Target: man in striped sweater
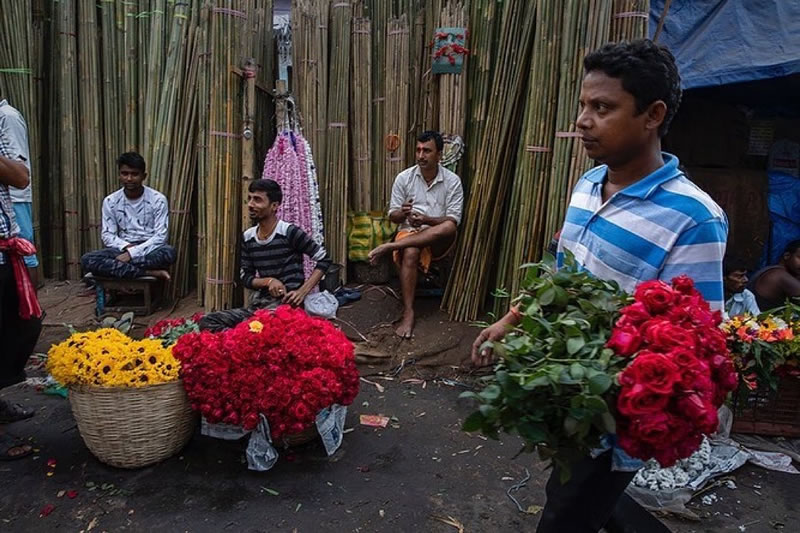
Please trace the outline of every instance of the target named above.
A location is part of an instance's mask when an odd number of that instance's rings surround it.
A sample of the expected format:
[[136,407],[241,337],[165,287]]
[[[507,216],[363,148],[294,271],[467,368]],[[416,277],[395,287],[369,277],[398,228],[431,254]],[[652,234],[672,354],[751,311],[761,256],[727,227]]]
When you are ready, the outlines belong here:
[[[629,293],[642,281],[658,279],[669,282],[672,278],[686,273],[714,309],[722,310],[723,299],[722,261],[726,246],[728,226],[725,212],[678,168],[678,157],[661,151],[661,140],[678,108],[681,97],[680,79],[672,53],[648,40],[607,44],[585,58],[577,128],[588,156],[602,164],[583,175],[574,188],[558,244],[557,261],[562,266],[566,250],[572,252],[579,267],[602,279],[615,281]],[[670,531],[623,492],[643,462],[626,455],[615,443],[615,435],[607,435],[603,447],[573,465],[569,481],[560,483],[560,468],[554,468],[546,487],[547,501],[536,532],[540,533],[609,531],[658,533]],[[492,352],[485,341],[498,341],[521,320],[520,313],[515,309],[481,332],[473,345],[472,360],[483,366],[492,362]]]
[[[270,179],[260,179],[249,183],[248,208],[250,218],[257,224],[244,232],[241,245],[240,276],[243,286],[254,291],[249,307],[208,313],[200,321],[199,326],[203,329],[218,331],[232,327],[251,316],[256,309],[273,309],[284,303],[296,307],[302,305],[306,297],[328,271],[331,262],[324,248],[305,233],[301,228],[279,219],[276,215],[282,199],[282,192],[278,183]],[[317,263],[310,277],[306,280],[304,275],[303,258],[304,254]]]

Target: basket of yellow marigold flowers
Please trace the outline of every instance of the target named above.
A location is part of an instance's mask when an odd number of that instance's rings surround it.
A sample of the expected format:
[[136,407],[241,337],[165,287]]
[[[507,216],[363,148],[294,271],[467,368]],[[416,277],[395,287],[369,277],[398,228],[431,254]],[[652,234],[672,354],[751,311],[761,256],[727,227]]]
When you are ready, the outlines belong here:
[[47,368],[54,379],[69,389],[69,399],[79,431],[88,449],[102,462],[119,468],[138,468],[164,460],[181,450],[191,437],[196,421],[180,378],[180,362],[173,357],[170,347],[164,347],[159,339],[134,340],[117,329],[105,328],[94,331],[73,333],[68,339],[51,347],[48,354]]

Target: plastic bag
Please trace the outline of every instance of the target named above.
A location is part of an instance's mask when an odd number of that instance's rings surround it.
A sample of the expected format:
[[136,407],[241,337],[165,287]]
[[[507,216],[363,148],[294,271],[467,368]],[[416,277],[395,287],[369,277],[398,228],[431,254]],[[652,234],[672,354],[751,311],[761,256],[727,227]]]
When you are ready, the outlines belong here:
[[306,312],[311,315],[319,316],[330,319],[335,318],[339,305],[338,300],[328,291],[319,292],[310,294],[305,298],[304,304]]

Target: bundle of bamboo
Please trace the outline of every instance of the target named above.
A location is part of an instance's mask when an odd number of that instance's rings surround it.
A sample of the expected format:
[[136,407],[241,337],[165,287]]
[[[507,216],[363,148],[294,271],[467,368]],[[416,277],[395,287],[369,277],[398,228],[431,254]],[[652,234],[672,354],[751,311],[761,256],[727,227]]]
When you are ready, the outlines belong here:
[[461,231],[461,242],[456,256],[455,267],[445,295],[445,305],[453,320],[475,319],[482,306],[491,277],[491,266],[496,239],[507,190],[513,174],[516,146],[511,140],[521,114],[519,110],[521,98],[527,85],[528,62],[532,46],[536,4],[522,0],[512,0],[503,3],[497,26],[497,44],[493,58],[492,96],[488,102],[487,119],[482,136],[485,142],[473,145],[475,154],[470,196]]
[[340,0],[331,0],[330,15],[331,25],[330,34],[333,45],[331,49],[328,99],[326,156],[325,173],[319,177],[324,224],[326,247],[335,263],[345,264],[347,255],[346,227],[346,216],[349,205],[348,197],[349,181],[349,88],[352,15],[352,5],[348,2]]
[[[520,280],[519,265],[539,259],[539,253],[549,240],[543,229],[545,212],[543,208],[548,194],[549,173],[551,164],[558,83],[558,66],[560,54],[561,20],[560,0],[537,0],[536,5],[537,12],[535,34],[528,85],[524,120],[517,150],[517,160],[512,191],[505,214],[504,229],[495,286],[510,289],[510,294],[517,294]],[[503,313],[508,302],[499,298],[495,303],[495,313]]]
[[373,207],[371,201],[372,180],[371,175],[372,167],[371,134],[371,102],[372,98],[371,81],[371,24],[369,19],[356,17],[353,21],[352,57],[351,117],[352,147],[352,183],[353,187],[352,206],[356,211],[369,211],[378,207]]
[[385,65],[386,69],[385,84],[386,105],[384,113],[384,133],[382,142],[384,166],[378,206],[388,206],[393,182],[397,174],[405,168],[408,162],[407,158],[409,153],[406,134],[408,130],[409,108],[409,30],[407,16],[390,19],[387,26]]
[[629,40],[643,38],[647,36],[650,5],[649,0],[614,0],[613,12],[611,24],[610,34],[612,41]]
[[577,180],[589,167],[591,163],[586,154],[575,127],[575,122],[579,109],[578,105],[581,81],[583,74],[583,58],[592,50],[597,48],[607,41],[611,18],[611,1],[587,4],[583,2],[570,3],[564,14],[562,27],[561,66],[559,77],[559,98],[556,119],[556,129],[551,169],[550,190],[546,207],[547,219],[544,230],[546,236],[552,236],[561,226],[571,190]]
[[[29,144],[34,205],[39,205],[41,176],[42,170],[39,113],[40,108],[39,89],[43,84],[36,82],[42,78],[40,55],[42,47],[36,36],[35,24],[40,26],[43,15],[39,14],[35,19],[32,10],[40,10],[38,5],[31,6],[29,1],[18,0],[12,0],[4,3],[0,24],[0,99],[6,99],[21,112],[28,126]],[[33,223],[36,242],[41,243],[39,219],[39,209],[33,211]]]
[[[466,106],[466,80],[467,58],[465,58],[462,74],[439,74],[439,114],[438,127],[444,133],[450,135],[457,135],[463,138],[465,134]],[[449,27],[468,28],[467,9],[464,2],[452,0],[443,8],[441,16],[441,27]]]

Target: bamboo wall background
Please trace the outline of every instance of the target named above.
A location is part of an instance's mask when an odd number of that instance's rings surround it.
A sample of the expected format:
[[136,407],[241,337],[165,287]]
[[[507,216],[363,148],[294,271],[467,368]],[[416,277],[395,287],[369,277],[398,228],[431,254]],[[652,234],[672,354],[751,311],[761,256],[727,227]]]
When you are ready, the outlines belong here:
[[[335,262],[345,263],[347,210],[386,210],[395,173],[413,164],[415,135],[428,128],[463,137],[467,150],[459,166],[468,196],[452,275],[442,304],[454,319],[476,319],[494,286],[516,290],[519,264],[537,259],[560,224],[572,185],[590,163],[574,134],[583,56],[606,41],[642,37],[647,30],[648,0],[292,0],[293,52],[291,87],[304,134],[313,149],[323,197],[326,237]],[[256,59],[255,161],[259,167],[274,136],[272,0],[201,0],[189,3],[172,0],[4,0],[0,24],[0,93],[20,108],[28,121],[33,156],[36,230],[46,276],[77,279],[81,254],[98,246],[101,198],[118,188],[115,159],[122,151],[137,150],[148,160],[149,184],[168,196],[171,211],[170,242],[179,249],[172,295],[183,296],[193,287],[208,310],[236,305],[236,243],[242,228],[242,199],[248,173],[242,154],[243,59]],[[433,33],[440,26],[467,26],[469,52],[463,74],[436,75],[431,73]]]

